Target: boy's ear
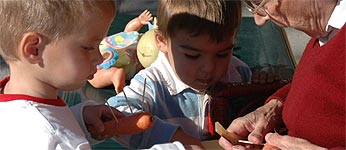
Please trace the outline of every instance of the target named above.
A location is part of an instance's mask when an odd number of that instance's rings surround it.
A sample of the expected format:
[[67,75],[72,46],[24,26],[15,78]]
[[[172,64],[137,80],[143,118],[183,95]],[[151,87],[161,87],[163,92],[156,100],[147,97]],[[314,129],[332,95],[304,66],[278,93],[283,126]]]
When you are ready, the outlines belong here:
[[165,53],[167,53],[168,44],[166,39],[162,34],[160,31],[156,30],[155,29],[155,34],[154,32],[156,42],[157,44],[158,49],[162,52]]
[[30,63],[34,64],[39,62],[42,60],[41,57],[42,52],[39,51],[41,51],[40,46],[42,43],[42,39],[41,35],[36,32],[31,32],[24,34],[24,35],[20,43],[20,52],[23,58],[29,62]]

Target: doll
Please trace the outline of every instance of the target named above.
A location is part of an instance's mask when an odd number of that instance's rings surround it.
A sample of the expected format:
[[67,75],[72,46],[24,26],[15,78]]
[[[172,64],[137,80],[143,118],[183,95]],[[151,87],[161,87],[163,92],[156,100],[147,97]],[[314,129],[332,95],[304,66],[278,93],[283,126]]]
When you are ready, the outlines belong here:
[[[145,62],[145,66],[149,66],[149,63],[156,59],[158,51],[154,40],[154,36],[149,34],[144,34],[142,40],[142,34],[138,33],[138,32],[144,25],[148,25],[150,29],[155,27],[156,23],[156,18],[153,19],[152,14],[147,10],[145,10],[137,17],[131,20],[126,26],[123,32],[118,33],[107,37],[102,40],[99,47],[101,53],[104,59],[102,63],[98,65],[97,71],[94,75],[93,79],[88,81],[92,86],[96,88],[103,88],[113,84],[114,88],[117,93],[121,92],[123,88],[126,84],[126,80],[130,80],[139,70],[143,69],[142,62]],[[137,45],[140,45],[140,49],[141,53],[140,60],[138,60],[137,55]],[[153,25],[148,21],[153,20]],[[148,48],[152,48],[149,50],[144,50]],[[148,30],[149,33],[154,31]],[[148,52],[151,54],[146,54]]]

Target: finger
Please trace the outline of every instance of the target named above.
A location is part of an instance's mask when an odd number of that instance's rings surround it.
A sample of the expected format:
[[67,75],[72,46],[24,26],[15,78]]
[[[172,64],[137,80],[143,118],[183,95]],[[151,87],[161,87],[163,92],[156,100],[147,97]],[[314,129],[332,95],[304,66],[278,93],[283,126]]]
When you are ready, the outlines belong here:
[[[279,149],[289,150],[290,149],[294,149],[298,147],[303,148],[302,144],[301,146],[299,141],[299,140],[287,136],[283,136],[277,133],[268,133],[265,137],[267,143],[268,143],[273,146],[278,148]],[[315,149],[310,147],[306,149]]]
[[116,123],[116,122],[112,120],[112,121],[103,122],[103,126],[105,126],[105,130],[101,133],[97,133],[95,126],[89,126],[88,129],[90,133],[94,133],[96,135],[130,135],[139,133],[144,131],[152,127],[153,123],[153,118],[151,114],[143,112],[144,113],[137,113],[130,116],[124,117],[121,120],[120,118],[118,123]]
[[270,143],[266,143],[263,148],[262,150],[280,150],[280,149],[274,146],[269,144]]
[[235,150],[233,149],[240,150],[245,150],[246,148],[240,145],[232,145],[229,141],[222,137],[219,139],[219,144],[223,149],[228,150]]
[[250,133],[248,137],[249,141],[250,141],[256,144],[259,144],[263,142],[264,138],[265,126],[266,128],[267,123],[264,117],[260,117],[257,122],[253,131]]
[[[268,133],[265,137],[266,142],[273,146],[277,147],[278,149],[280,148],[287,149],[292,141],[288,141],[283,138],[283,136],[282,136],[277,133]],[[285,143],[287,144],[284,144]]]
[[89,124],[87,125],[94,127],[96,131],[96,133],[99,133],[103,132],[105,128],[101,119],[102,118],[96,118],[95,116],[95,119],[91,120]]
[[225,139],[226,138],[221,137],[218,142],[220,146],[224,148],[224,149],[229,148],[231,148],[233,145]]
[[85,123],[89,126],[94,126],[97,132],[102,132],[104,130],[103,121],[104,119],[108,119],[110,117],[103,114],[105,113],[103,112],[107,111],[106,107],[103,105],[96,105],[92,106],[86,106],[84,109],[83,116],[84,114],[84,119]]
[[149,11],[147,9],[145,10],[140,14],[143,15],[145,14]]

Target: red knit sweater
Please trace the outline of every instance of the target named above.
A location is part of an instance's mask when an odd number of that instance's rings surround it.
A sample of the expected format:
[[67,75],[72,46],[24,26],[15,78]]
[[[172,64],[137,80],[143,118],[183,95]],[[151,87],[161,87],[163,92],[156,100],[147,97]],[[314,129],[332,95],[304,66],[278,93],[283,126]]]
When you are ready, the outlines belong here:
[[298,65],[293,78],[292,83],[282,88],[271,96],[268,100],[272,98],[279,98],[284,101],[283,114],[283,119],[285,124],[289,131],[288,135],[302,138],[322,147],[333,148],[341,147],[346,148],[345,144],[346,142],[345,122],[346,118],[345,111],[345,92],[345,79],[346,75],[345,70],[345,64],[346,42],[345,37],[346,25],[344,25],[342,29],[331,40],[321,47],[317,38],[312,38],[308,44]]

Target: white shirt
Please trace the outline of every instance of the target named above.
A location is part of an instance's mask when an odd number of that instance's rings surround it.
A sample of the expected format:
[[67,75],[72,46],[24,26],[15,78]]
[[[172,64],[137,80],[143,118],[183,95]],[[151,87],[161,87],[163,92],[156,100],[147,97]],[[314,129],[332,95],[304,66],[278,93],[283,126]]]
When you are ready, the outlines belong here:
[[326,27],[326,31],[331,33],[327,35],[329,36],[319,38],[320,41],[319,42],[322,47],[325,43],[326,43],[332,38],[334,37],[339,30],[343,27],[346,22],[346,0],[338,0],[338,2],[336,6],[333,11],[331,16]]

